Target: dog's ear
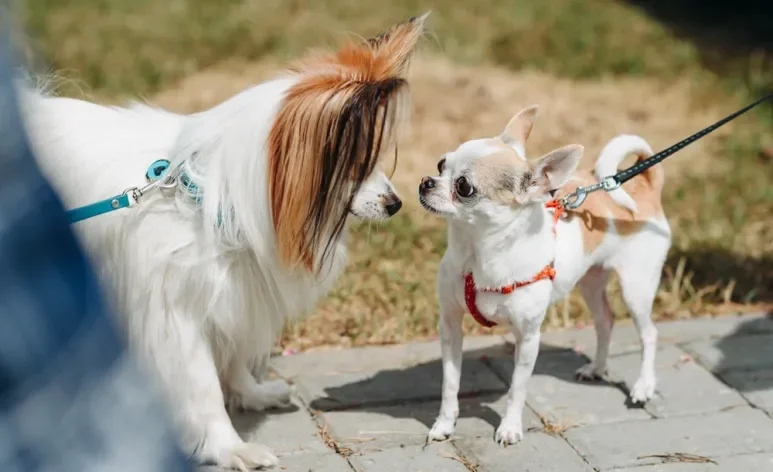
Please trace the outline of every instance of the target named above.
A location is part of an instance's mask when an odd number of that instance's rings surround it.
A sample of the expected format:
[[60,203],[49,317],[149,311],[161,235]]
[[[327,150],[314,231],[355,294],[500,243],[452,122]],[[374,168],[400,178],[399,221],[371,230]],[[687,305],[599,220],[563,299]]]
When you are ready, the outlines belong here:
[[584,152],[583,145],[569,145],[552,151],[536,161],[532,169],[523,181],[524,188],[522,189],[521,196],[522,203],[540,201],[546,201],[551,198],[549,192],[559,188],[566,183],[579,164]]
[[375,52],[378,56],[390,58],[390,62],[392,62],[392,75],[402,75],[406,72],[419,39],[425,34],[426,20],[431,12],[427,12],[422,15],[414,17],[394,25],[385,31],[377,35],[366,40],[368,44]]
[[500,137],[505,143],[514,148],[521,158],[526,159],[525,145],[537,116],[538,110],[538,106],[534,105],[524,109],[519,112],[509,121]]

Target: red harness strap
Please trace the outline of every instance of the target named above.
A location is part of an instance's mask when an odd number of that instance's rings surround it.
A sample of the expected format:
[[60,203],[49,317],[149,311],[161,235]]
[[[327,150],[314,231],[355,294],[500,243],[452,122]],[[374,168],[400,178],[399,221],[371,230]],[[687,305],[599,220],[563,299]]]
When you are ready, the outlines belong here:
[[[478,309],[476,303],[477,290],[475,284],[472,273],[465,274],[465,281],[464,294],[467,307],[470,313],[479,324],[485,327],[492,327],[497,324],[485,318]],[[523,287],[544,279],[554,280],[556,274],[553,261],[529,280],[517,282],[500,288],[489,289],[489,288],[480,289],[480,291],[507,294],[512,293],[515,289]],[[553,218],[553,230],[555,235],[556,229],[556,225],[565,209],[558,200],[550,200],[545,207],[554,209]]]

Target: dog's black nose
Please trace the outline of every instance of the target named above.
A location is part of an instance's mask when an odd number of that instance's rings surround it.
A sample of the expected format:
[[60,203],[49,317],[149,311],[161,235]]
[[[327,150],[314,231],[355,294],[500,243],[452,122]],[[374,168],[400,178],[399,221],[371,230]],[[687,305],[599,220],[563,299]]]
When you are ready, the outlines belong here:
[[392,216],[398,212],[401,208],[402,206],[402,202],[400,199],[396,199],[395,201],[385,206],[388,216]]
[[435,186],[435,180],[430,177],[424,177],[421,181],[419,188],[421,192],[425,192],[434,188]]

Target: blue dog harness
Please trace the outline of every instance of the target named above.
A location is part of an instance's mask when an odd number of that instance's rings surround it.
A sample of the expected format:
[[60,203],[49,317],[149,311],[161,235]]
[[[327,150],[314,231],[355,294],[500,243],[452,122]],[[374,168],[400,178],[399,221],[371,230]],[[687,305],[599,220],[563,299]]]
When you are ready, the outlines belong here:
[[[165,183],[171,162],[163,158],[152,163],[146,172],[147,186],[140,188],[134,187],[126,190],[120,194],[97,202],[67,211],[66,216],[71,224],[124,208],[129,208],[137,205],[141,197],[157,187],[170,188],[174,187],[174,180]],[[183,173],[179,177],[180,181],[188,190],[192,194],[197,194],[198,187]],[[195,198],[199,200],[200,196]]]

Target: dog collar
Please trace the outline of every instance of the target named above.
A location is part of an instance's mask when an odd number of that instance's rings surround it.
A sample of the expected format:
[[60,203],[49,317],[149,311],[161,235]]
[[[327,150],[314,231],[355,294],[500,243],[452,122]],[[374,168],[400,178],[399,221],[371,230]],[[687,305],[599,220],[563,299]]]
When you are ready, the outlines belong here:
[[[474,280],[472,272],[465,274],[464,294],[467,307],[469,312],[476,321],[481,325],[488,328],[498,324],[485,318],[477,308],[476,300],[478,291],[491,293],[510,294],[516,289],[529,285],[538,281],[548,279],[552,281],[555,279],[556,273],[553,260],[548,265],[530,279],[525,281],[520,281],[498,288],[489,288],[477,289]],[[553,231],[556,235],[556,226],[565,209],[558,200],[550,200],[545,207],[554,209],[553,218]]]

